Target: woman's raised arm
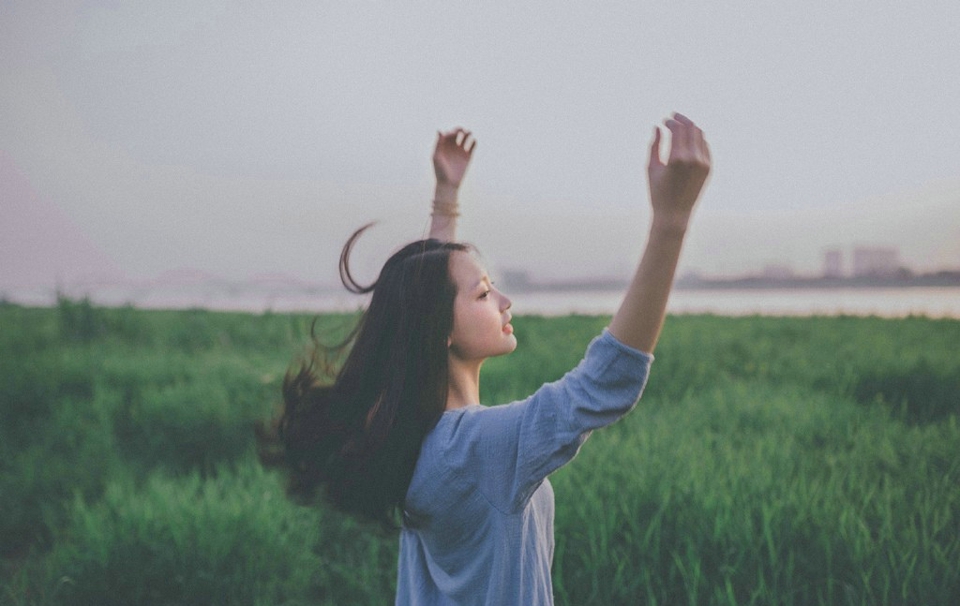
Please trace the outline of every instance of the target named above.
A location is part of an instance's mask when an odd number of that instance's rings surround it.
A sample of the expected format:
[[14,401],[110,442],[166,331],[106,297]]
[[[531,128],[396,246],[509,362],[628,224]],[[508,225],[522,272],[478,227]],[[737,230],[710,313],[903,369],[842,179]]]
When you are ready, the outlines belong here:
[[650,197],[653,210],[653,219],[645,250],[620,307],[609,325],[609,332],[622,342],[644,352],[653,353],[660,334],[682,244],[693,209],[709,174],[711,163],[710,151],[701,131],[692,121],[680,114],[674,114],[673,118],[666,120],[665,127],[671,131],[671,146],[665,163],[660,159],[661,131],[656,128],[650,151],[648,170]]
[[469,131],[459,128],[444,133],[439,131],[433,158],[436,180],[435,196],[432,205],[430,237],[443,241],[455,241],[457,218],[459,216],[457,195],[461,183],[469,164],[476,142]]

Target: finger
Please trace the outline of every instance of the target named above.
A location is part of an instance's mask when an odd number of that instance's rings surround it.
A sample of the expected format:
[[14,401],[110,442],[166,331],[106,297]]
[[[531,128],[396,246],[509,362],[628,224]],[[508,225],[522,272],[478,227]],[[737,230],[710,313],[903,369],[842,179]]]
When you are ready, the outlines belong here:
[[670,118],[665,121],[664,126],[670,131],[671,137],[669,148],[667,155],[668,161],[677,157],[678,153],[681,152],[684,145],[684,140],[683,125],[675,119]]
[[677,115],[683,118],[681,122],[683,125],[683,143],[686,153],[686,157],[689,159],[693,159],[698,156],[699,149],[697,143],[697,138],[699,130],[693,122],[679,114]]
[[706,157],[704,153],[704,142],[702,130],[694,126],[690,130],[691,149],[697,159],[706,160]]
[[664,126],[671,132],[671,136],[675,135],[682,127],[682,124],[678,121],[672,118],[669,118],[664,121]]
[[472,138],[469,143],[469,147],[465,146],[465,149],[468,155],[472,155],[474,149],[475,149],[477,142],[475,138]]
[[654,130],[654,136],[651,144],[649,157],[648,166],[656,166],[662,164],[660,157],[661,129],[655,125]]
[[679,113],[675,113],[674,118],[689,128],[689,141],[691,146],[691,150],[698,158],[709,160],[709,151],[705,149],[706,145],[702,130],[694,122],[684,115]]
[[667,120],[675,125],[671,130],[673,136],[669,158],[679,161],[691,161],[696,160],[699,156],[699,149],[696,140],[697,134],[699,130],[690,120],[680,114],[673,114],[683,120]]

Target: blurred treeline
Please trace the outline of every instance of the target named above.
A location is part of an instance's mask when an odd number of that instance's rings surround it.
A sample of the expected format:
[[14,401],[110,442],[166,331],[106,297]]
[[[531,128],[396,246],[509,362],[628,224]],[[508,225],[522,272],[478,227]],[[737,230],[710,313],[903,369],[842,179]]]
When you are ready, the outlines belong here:
[[[557,494],[555,592],[559,604],[715,603],[734,604],[949,604],[960,590],[960,320],[678,316],[668,320],[647,390],[636,411],[614,427],[595,433],[574,462],[551,478]],[[313,316],[97,308],[88,302],[61,299],[55,309],[0,305],[0,604],[391,604],[396,566],[396,536],[323,508],[294,506],[283,497],[282,479],[257,464],[252,426],[274,414],[283,373],[308,347]],[[520,398],[574,366],[606,318],[573,316],[565,318],[520,317],[514,322],[521,346],[513,355],[487,362],[482,399],[488,405]],[[331,344],[351,328],[357,316],[345,314],[317,317],[316,333]]]

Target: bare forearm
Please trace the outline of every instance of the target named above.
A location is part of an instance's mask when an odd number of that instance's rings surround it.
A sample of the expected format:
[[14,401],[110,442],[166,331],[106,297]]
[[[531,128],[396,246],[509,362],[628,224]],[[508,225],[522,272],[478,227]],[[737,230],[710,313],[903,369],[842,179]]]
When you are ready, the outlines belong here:
[[701,130],[685,116],[676,113],[664,123],[673,135],[666,163],[660,158],[661,130],[655,128],[648,164],[651,205],[654,217],[646,247],[637,270],[627,290],[624,300],[609,326],[610,333],[622,342],[647,353],[653,353],[660,335],[682,245],[693,209],[709,174],[711,163],[710,151]]
[[680,216],[667,218],[654,218],[644,252],[638,267],[629,285],[623,300],[609,327],[611,334],[623,343],[644,352],[653,353],[659,337],[665,316],[667,303],[672,286],[678,261],[690,216]]
[[431,216],[431,224],[429,237],[447,242],[455,241],[456,235],[457,219],[459,215],[457,197],[459,188],[448,184],[438,183],[436,187]]

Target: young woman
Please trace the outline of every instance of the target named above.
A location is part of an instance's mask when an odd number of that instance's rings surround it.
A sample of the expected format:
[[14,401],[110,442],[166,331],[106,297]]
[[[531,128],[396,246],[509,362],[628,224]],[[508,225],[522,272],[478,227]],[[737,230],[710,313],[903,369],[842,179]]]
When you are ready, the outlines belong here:
[[318,359],[285,378],[285,406],[273,441],[290,476],[290,493],[311,498],[319,490],[337,506],[370,519],[401,522],[396,604],[551,604],[554,496],[547,476],[573,458],[591,431],[614,422],[633,408],[646,383],[686,229],[710,168],[710,152],[699,128],[681,114],[665,121],[672,140],[666,161],[661,160],[661,129],[655,129],[647,170],[653,218],[645,250],[620,307],[606,330],[591,342],[581,363],[557,382],[544,385],[526,400],[490,408],[479,404],[480,370],[486,358],[512,352],[517,343],[511,324],[511,301],[494,286],[468,246],[454,242],[458,207],[457,192],[476,143],[463,129],[439,134],[433,159],[437,180],[430,239],[410,243],[388,259],[374,285],[362,287],[352,279],[348,255],[362,228],[349,239],[339,260],[343,282],[353,292],[373,292],[370,304],[348,343],[350,350],[340,368],[333,372]]

